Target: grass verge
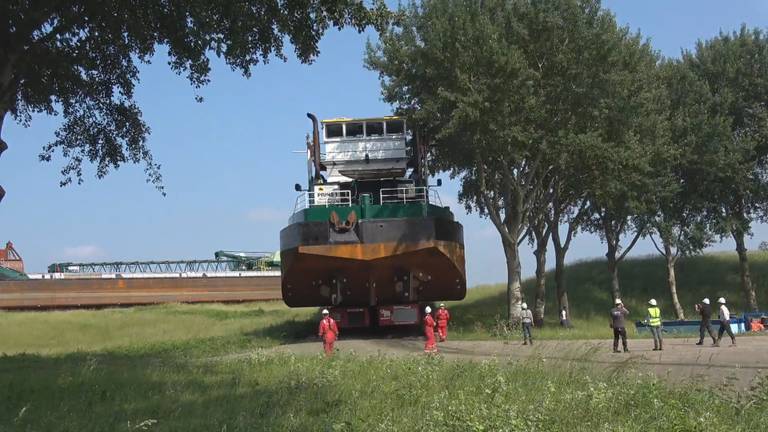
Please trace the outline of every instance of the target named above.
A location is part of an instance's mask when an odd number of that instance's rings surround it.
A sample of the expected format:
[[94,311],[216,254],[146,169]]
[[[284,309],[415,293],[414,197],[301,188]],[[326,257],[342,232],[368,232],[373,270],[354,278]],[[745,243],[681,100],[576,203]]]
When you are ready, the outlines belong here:
[[258,351],[246,358],[188,361],[149,359],[140,355],[77,354],[49,357],[22,355],[0,359],[0,389],[0,430],[102,430],[329,431],[400,431],[429,430],[493,431],[562,430],[586,431],[705,430],[762,430],[768,418],[768,385],[761,385],[748,399],[740,401],[718,397],[716,392],[688,387],[670,389],[652,377],[632,373],[596,374],[580,368],[554,368],[542,360],[521,364],[498,362],[454,362],[438,358],[338,357],[328,361],[319,356],[305,357],[271,355]]
[[123,352],[138,351],[178,350],[182,347],[194,346],[199,350],[218,351],[241,350],[257,347],[271,346],[313,334],[315,309],[290,309],[281,302],[261,302],[230,305],[216,304],[201,304],[195,305],[173,304],[119,309],[36,312],[0,312],[0,354],[30,353],[55,354],[79,351],[90,352],[119,350]]

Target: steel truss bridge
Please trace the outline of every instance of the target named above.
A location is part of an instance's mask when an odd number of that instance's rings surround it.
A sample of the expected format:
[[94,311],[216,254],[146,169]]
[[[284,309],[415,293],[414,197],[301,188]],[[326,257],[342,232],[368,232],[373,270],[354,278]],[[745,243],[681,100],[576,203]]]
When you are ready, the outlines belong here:
[[48,273],[208,273],[250,271],[278,270],[279,266],[270,260],[269,254],[256,256],[251,255],[246,259],[183,260],[175,261],[136,261],[126,262],[122,261],[110,262],[82,263],[55,263],[48,266]]

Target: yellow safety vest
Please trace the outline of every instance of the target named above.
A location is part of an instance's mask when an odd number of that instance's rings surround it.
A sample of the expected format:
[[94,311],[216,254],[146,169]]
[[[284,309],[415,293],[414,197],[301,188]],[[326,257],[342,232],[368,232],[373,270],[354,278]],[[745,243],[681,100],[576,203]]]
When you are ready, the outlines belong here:
[[648,308],[648,313],[650,318],[649,320],[649,324],[650,326],[659,327],[661,326],[660,309],[657,307],[650,307],[652,308]]

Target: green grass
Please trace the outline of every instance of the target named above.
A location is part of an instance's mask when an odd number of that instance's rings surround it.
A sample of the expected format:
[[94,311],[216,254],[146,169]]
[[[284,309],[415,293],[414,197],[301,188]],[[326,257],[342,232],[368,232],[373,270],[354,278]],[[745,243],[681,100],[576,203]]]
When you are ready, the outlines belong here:
[[74,354],[63,356],[16,356],[0,361],[0,430],[98,430],[121,431],[141,430],[272,431],[531,431],[646,431],[763,430],[768,417],[768,386],[764,385],[741,402],[721,397],[713,390],[688,387],[670,389],[654,378],[632,372],[606,371],[599,373],[580,368],[553,368],[545,362],[533,361],[522,364],[499,362],[457,362],[418,356],[403,359],[382,357],[360,358],[342,355],[330,360],[317,356],[297,357],[256,353],[249,357],[214,360],[149,359],[143,356],[126,355]]
[[[564,330],[560,328],[555,293],[554,274],[547,272],[546,288],[545,327],[537,330],[539,339],[589,339],[611,337],[611,332],[608,326],[608,312],[612,306],[610,287],[610,277],[604,260],[593,260],[575,263],[566,268],[566,277],[574,329]],[[735,253],[719,253],[680,259],[677,268],[678,296],[688,318],[697,319],[692,306],[704,297],[709,297],[714,303],[719,296],[726,297],[732,313],[739,313],[743,308],[744,301],[740,286],[738,261]],[[448,303],[452,315],[451,330],[458,338],[483,339],[507,336],[507,331],[502,324],[506,315],[506,287],[502,284],[472,287],[464,301]],[[630,321],[642,320],[645,316],[646,302],[653,297],[660,303],[663,319],[675,319],[666,279],[666,267],[662,258],[654,256],[628,259],[622,263],[619,271],[622,299],[630,311]],[[751,273],[757,292],[758,302],[768,310],[768,253],[755,252],[750,254]],[[529,279],[523,283],[524,299],[530,306],[534,300],[533,280]],[[516,331],[509,337],[517,337]]]
[[[421,430],[508,431],[646,431],[763,430],[768,419],[768,380],[738,399],[720,394],[723,386],[699,388],[688,385],[669,386],[653,376],[632,371],[631,364],[599,369],[588,365],[560,367],[536,358],[525,363],[452,361],[416,355],[404,358],[356,356],[344,353],[328,361],[319,355],[298,357],[270,353],[268,347],[313,336],[317,318],[314,309],[290,310],[279,302],[232,305],[172,305],[85,311],[0,313],[0,432],[15,430],[44,431],[156,430],[275,431],[417,431]],[[557,328],[550,298],[548,326],[535,332],[536,338],[610,338],[606,315],[610,302],[602,262],[585,262],[570,267],[568,276],[576,328],[568,332]],[[450,304],[452,314],[451,337],[461,339],[519,338],[519,334],[501,325],[505,308],[503,286],[486,286],[470,290],[466,301]],[[725,294],[738,305],[738,275],[735,258],[717,255],[689,259],[680,268],[681,299],[688,304],[704,295],[712,297]],[[625,262],[621,272],[625,299],[635,314],[648,296],[657,297],[665,308],[664,268],[659,261],[638,259]],[[753,255],[753,272],[764,300],[768,256]]]
[[10,354],[21,353],[53,354],[80,351],[87,352],[134,349],[152,350],[159,347],[172,348],[177,345],[192,344],[202,347],[208,344],[215,345],[211,349],[243,350],[256,346],[272,346],[293,338],[311,334],[314,329],[314,309],[290,309],[281,302],[264,302],[233,305],[210,304],[200,305],[175,304],[117,309],[38,312],[0,312],[0,353]]

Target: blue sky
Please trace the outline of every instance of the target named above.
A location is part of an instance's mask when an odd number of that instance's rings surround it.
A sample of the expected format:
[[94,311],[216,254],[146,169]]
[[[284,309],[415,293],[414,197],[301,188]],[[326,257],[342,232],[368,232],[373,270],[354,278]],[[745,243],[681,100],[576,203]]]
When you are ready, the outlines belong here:
[[[377,76],[362,66],[365,40],[376,35],[332,31],[321,41],[321,55],[312,66],[277,61],[257,68],[248,80],[216,61],[211,84],[200,91],[206,102],[194,102],[194,91],[185,80],[169,71],[161,54],[150,65],[143,67],[137,97],[152,132],[148,142],[161,165],[168,196],[163,197],[145,182],[142,167],[126,166],[98,181],[89,168],[84,185],[58,188],[61,160],[46,164],[36,160],[42,146],[51,140],[60,119],[38,115],[27,129],[6,120],[3,134],[10,147],[0,159],[0,182],[8,192],[0,207],[0,241],[12,240],[25,260],[29,272],[42,272],[51,262],[64,261],[211,258],[217,249],[271,251],[279,249],[278,233],[291,212],[296,195],[292,184],[303,181],[306,170],[304,155],[291,152],[304,148],[304,137],[311,127],[304,113],[314,111],[320,118],[374,116],[392,112],[381,100]],[[713,37],[721,30],[731,31],[743,24],[768,28],[768,3],[763,0],[739,1],[681,0],[605,1],[621,23],[640,30],[664,56],[677,57],[682,48],[692,48],[697,40]],[[468,284],[503,282],[507,276],[499,238],[489,221],[467,214],[455,204],[457,184],[447,181],[439,191],[445,202],[452,203],[458,219],[465,225]],[[575,240],[567,260],[571,261],[604,255],[604,246],[593,235],[581,234]],[[747,245],[754,250],[762,239],[768,240],[768,227],[759,225]],[[523,274],[532,275],[534,262],[529,248],[523,248]],[[650,242],[640,242],[632,254],[641,255],[655,252]],[[712,250],[733,250],[732,241],[724,241]]]

